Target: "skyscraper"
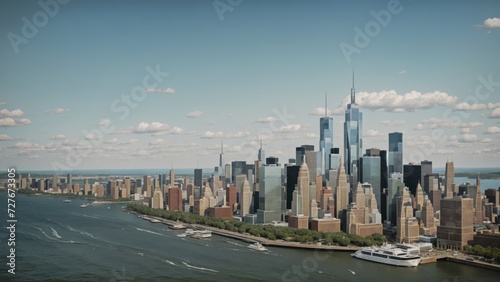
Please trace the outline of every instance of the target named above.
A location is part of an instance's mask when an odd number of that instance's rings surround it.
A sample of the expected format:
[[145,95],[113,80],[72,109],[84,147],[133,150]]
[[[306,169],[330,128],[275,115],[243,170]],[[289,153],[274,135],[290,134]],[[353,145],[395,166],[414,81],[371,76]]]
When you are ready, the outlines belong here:
[[393,133],[389,133],[389,145],[388,166],[389,164],[388,174],[389,176],[395,173],[403,173],[403,134],[399,132],[395,132]]
[[445,193],[444,197],[447,198],[452,198],[454,192],[456,193],[457,191],[453,191],[454,177],[454,163],[452,162],[446,162],[445,171]]
[[320,118],[320,137],[319,148],[321,163],[321,174],[326,174],[330,168],[330,160],[329,155],[333,146],[333,118],[328,116],[327,107],[327,97],[325,93],[325,116]]
[[262,142],[263,143],[262,137],[261,135],[260,143],[260,147],[258,151],[258,161],[262,161],[260,162],[263,163],[265,159],[265,150],[263,148]]
[[298,186],[297,188],[302,198],[302,213],[307,217],[309,216],[310,208],[309,210],[310,204],[310,187],[309,183],[310,176],[309,174],[310,172],[307,164],[306,161],[303,161],[299,169],[299,174],[297,182]]
[[200,188],[201,190],[202,186],[202,180],[203,182],[202,173],[202,169],[198,168],[197,167],[194,171],[194,185]]
[[355,98],[354,77],[354,72],[353,74],[353,84],[351,90],[351,103],[347,105],[347,108],[345,112],[344,133],[344,148],[345,166],[347,174],[350,176],[350,184],[352,189],[357,186],[358,178],[358,171],[360,154],[362,149],[362,114],[356,104]]
[[445,249],[451,248],[460,250],[474,238],[474,217],[473,204],[474,200],[471,198],[465,198],[458,196],[451,198],[446,198],[441,200],[440,221],[440,226],[437,227],[437,247]]
[[257,211],[257,223],[269,223],[272,221],[281,221],[281,209],[282,205],[281,200],[282,196],[281,179],[281,168],[277,166],[273,165],[263,165],[260,170],[259,185],[260,189],[259,196],[259,208]]
[[221,151],[219,159],[219,166],[218,170],[219,174],[220,175],[224,176],[225,171],[224,171],[225,169],[223,157],[223,140],[221,140]]
[[370,149],[361,159],[361,166],[360,164],[361,172],[361,181],[363,182],[370,183],[373,189],[373,192],[375,196],[379,210],[381,210],[381,195],[382,191],[381,182],[381,163],[380,154],[378,149]]

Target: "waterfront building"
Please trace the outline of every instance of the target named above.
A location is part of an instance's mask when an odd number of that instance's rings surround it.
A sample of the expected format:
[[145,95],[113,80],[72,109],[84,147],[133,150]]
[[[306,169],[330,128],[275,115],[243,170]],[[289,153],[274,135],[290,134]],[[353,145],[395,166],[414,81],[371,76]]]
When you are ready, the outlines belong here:
[[462,250],[464,246],[473,240],[474,232],[474,214],[473,210],[474,200],[471,198],[466,198],[458,196],[454,196],[456,197],[443,199],[441,201],[440,220],[440,224],[437,228],[437,247],[447,249],[452,248],[450,249]]
[[176,186],[171,186],[168,190],[168,206],[169,210],[174,211],[181,211],[183,210],[182,203],[182,192],[180,188]]
[[265,165],[261,167],[259,177],[260,181],[259,185],[260,189],[259,194],[259,208],[257,211],[257,223],[269,223],[273,221],[281,221],[282,204],[281,201],[282,196],[281,175],[281,168],[274,165]]

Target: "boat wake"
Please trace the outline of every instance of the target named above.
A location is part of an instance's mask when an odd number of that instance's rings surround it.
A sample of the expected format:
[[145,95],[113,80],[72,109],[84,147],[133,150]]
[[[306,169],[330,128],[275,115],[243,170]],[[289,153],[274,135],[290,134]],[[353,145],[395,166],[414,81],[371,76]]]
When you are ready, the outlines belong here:
[[136,227],[136,230],[149,233],[161,236],[169,237],[165,235],[160,233],[149,230],[143,229]]
[[70,231],[77,232],[88,237],[92,238],[96,240],[100,240],[92,235],[92,234],[85,231],[78,230],[73,228],[74,227],[68,226],[66,226]]
[[353,270],[348,269],[354,276],[356,274]]
[[56,238],[61,239],[62,238],[57,232],[55,229],[51,228],[52,232],[52,233]]
[[199,270],[203,271],[207,271],[217,273],[219,272],[216,270],[211,269],[207,268],[199,267],[191,265],[183,261],[182,263],[187,267],[190,268]]
[[166,260],[162,260],[165,262],[173,266],[177,266],[174,262],[170,261],[165,259]]

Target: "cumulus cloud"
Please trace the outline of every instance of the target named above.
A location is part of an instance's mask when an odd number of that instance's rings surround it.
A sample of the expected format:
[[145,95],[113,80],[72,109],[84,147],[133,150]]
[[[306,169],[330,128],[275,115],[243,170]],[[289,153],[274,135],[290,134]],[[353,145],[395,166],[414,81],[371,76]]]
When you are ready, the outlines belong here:
[[98,124],[98,126],[107,127],[111,124],[111,121],[108,119],[102,119]]
[[50,110],[49,110],[45,113],[50,114],[58,114],[56,115],[62,114],[69,111],[69,109],[65,108],[58,108]]
[[56,140],[63,140],[67,137],[65,135],[61,134],[57,134],[53,136],[49,139]]
[[26,118],[23,118],[16,120],[12,118],[8,117],[6,118],[0,119],[0,127],[14,127],[19,126],[32,124],[30,120]]
[[132,132],[135,133],[139,134],[146,133],[154,133],[168,130],[169,128],[168,124],[163,124],[159,122],[154,122],[150,123],[146,122],[141,122],[134,128]]
[[43,150],[44,148],[44,147],[35,143],[27,142],[18,142],[14,144],[8,147],[14,149],[19,149],[23,150],[32,151]]
[[486,131],[485,134],[499,134],[500,132],[500,127],[496,126],[491,126],[493,127],[489,127]]
[[186,132],[181,128],[179,127],[174,127],[167,130],[158,132],[151,134],[153,136],[163,136],[171,134],[175,135],[178,134],[182,134]]
[[314,139],[318,138],[318,135],[314,133],[307,133],[306,136],[308,138]]
[[[386,90],[388,91],[374,92],[361,92],[356,94],[356,102],[359,107],[369,109],[374,111],[397,112],[410,112],[423,109],[429,109],[438,106],[446,106],[454,104],[457,100],[457,96],[451,96],[446,93],[438,91],[423,93],[417,91],[413,91],[400,95],[394,90]],[[337,114],[341,114],[345,109],[348,103],[350,103],[350,96],[346,96],[341,106],[335,109],[332,113]]]
[[421,125],[420,129],[423,129],[425,124],[429,128],[433,129],[440,128],[463,128],[478,127],[483,125],[483,123],[481,122],[456,122],[451,120],[435,118],[429,118],[431,119],[427,119],[420,122],[419,125]]
[[464,134],[460,136],[453,135],[449,137],[449,141],[463,143],[490,143],[494,141],[490,138],[480,138],[479,136],[472,134]]
[[223,133],[219,131],[220,132],[205,131],[200,137],[204,139],[208,139],[221,138],[223,137]]
[[224,135],[225,138],[238,138],[247,137],[251,134],[247,131],[237,131],[239,132],[229,133]]
[[18,109],[17,109],[10,111],[6,109],[2,109],[1,111],[0,109],[0,116],[9,117],[20,117],[24,115],[24,112],[22,110]]
[[500,107],[495,109],[487,116],[490,118],[500,118]]
[[10,141],[15,139],[10,136],[6,134],[0,134],[0,141]]
[[299,130],[300,130],[301,126],[298,124],[290,124],[288,125],[282,126],[276,129],[275,132],[286,133],[290,133],[295,132]]
[[175,94],[176,92],[176,90],[172,88],[168,87],[170,88],[160,89],[150,88],[146,90],[146,92],[151,94],[155,93],[166,94]]
[[494,18],[488,18],[483,21],[483,24],[474,25],[476,26],[474,27],[481,28],[485,28],[489,29],[500,28],[500,18],[492,17]]
[[278,118],[270,116],[268,117],[261,118],[255,121],[255,122],[260,123],[270,123],[274,122],[278,120]]
[[382,137],[385,135],[380,132],[376,130],[367,130],[363,135],[363,137],[373,138],[376,137]]
[[403,120],[385,120],[381,122],[383,125],[388,126],[401,126],[405,124],[405,121]]
[[203,112],[201,111],[195,111],[188,113],[186,116],[186,117],[191,118],[197,118],[202,116],[203,114]]
[[471,132],[470,128],[462,128],[460,131],[461,134],[467,134],[471,133]]
[[452,155],[454,152],[454,150],[444,149],[439,149],[437,150],[433,153],[440,155]]
[[470,104],[466,102],[462,102],[460,103],[455,105],[455,111],[465,111],[484,110],[488,110],[493,109],[500,108],[500,103],[496,103],[480,104],[482,103],[476,104]]

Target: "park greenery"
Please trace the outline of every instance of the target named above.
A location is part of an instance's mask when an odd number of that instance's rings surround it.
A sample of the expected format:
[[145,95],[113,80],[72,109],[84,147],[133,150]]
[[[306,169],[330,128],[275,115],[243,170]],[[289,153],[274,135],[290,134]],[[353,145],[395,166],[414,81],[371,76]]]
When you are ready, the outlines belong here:
[[500,262],[500,248],[488,246],[484,247],[480,245],[476,245],[472,246],[468,245],[464,246],[464,252],[470,255],[475,255],[483,257],[487,259],[494,259],[498,262]]
[[328,245],[349,246],[353,245],[358,246],[363,246],[382,245],[387,239],[381,234],[374,234],[365,238],[352,234],[347,234],[343,232],[321,232],[305,229],[298,229],[280,226],[264,225],[257,225],[234,220],[227,220],[218,218],[202,216],[191,213],[175,211],[170,211],[159,209],[152,209],[147,206],[133,203],[128,205],[127,209],[141,214],[163,218],[174,221],[178,221],[189,224],[196,224],[208,226],[243,234],[247,234],[271,240],[282,240],[303,243],[314,243],[321,242]]

